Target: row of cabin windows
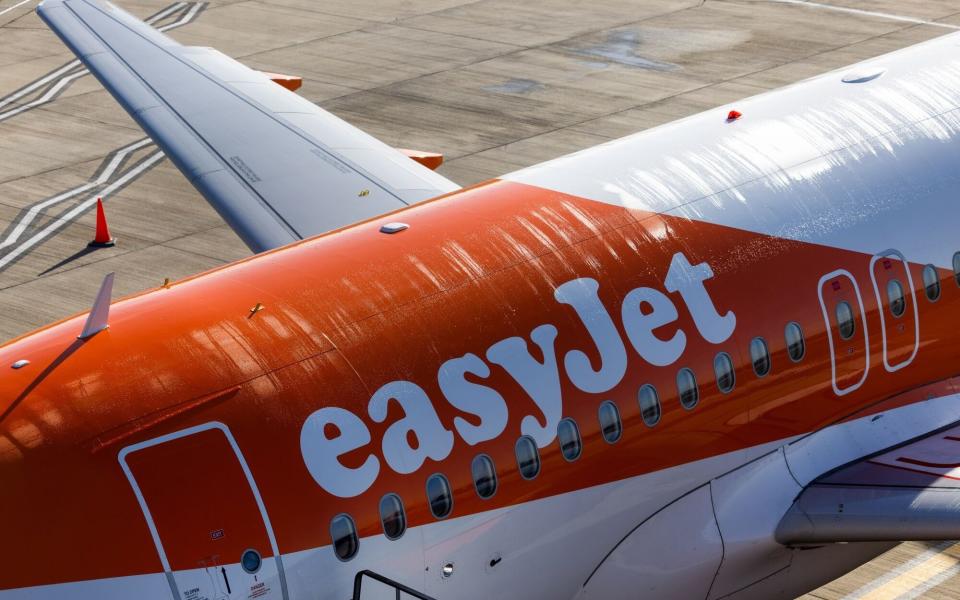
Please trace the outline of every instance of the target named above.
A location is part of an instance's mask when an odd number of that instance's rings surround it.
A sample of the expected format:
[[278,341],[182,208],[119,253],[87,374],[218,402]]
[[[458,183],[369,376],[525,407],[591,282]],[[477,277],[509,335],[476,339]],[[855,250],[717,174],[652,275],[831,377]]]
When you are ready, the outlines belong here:
[[[736,384],[736,378],[733,360],[727,352],[719,352],[714,359],[714,371],[716,384],[720,392],[725,394],[731,392]],[[757,337],[750,341],[749,351],[752,367],[756,376],[761,379],[770,373],[772,364],[769,348],[765,339],[761,337]],[[798,362],[802,360],[805,354],[805,343],[802,330],[796,322],[789,322],[785,328],[784,333],[787,354],[792,362]],[[683,369],[678,373],[677,382],[681,403],[686,409],[692,409],[698,401],[698,391],[693,373],[688,369]]]
[[[348,514],[339,514],[332,520],[330,528],[334,551],[340,560],[349,560],[355,556],[359,547],[359,539],[355,522]],[[384,534],[389,540],[396,540],[404,534],[407,524],[403,502],[397,494],[391,492],[382,498],[379,505],[380,520]],[[441,473],[430,475],[426,483],[426,495],[431,512],[436,519],[443,519],[450,515],[453,507],[453,493],[448,479]],[[492,459],[485,454],[478,454],[471,463],[471,472],[476,493],[481,499],[489,499],[496,493],[498,484],[497,473]],[[535,442],[530,436],[523,436],[515,443],[515,454],[518,471],[523,479],[532,480],[539,475],[541,468],[540,452]],[[577,461],[583,453],[583,443],[577,422],[568,417],[561,420],[557,428],[557,438],[561,454],[567,462]],[[616,444],[623,436],[623,425],[619,409],[613,401],[606,400],[599,405],[598,414],[601,435],[608,444]],[[654,427],[660,422],[662,410],[658,392],[652,384],[644,384],[638,391],[637,399],[642,420],[647,427]],[[677,373],[676,382],[679,400],[684,409],[691,410],[698,404],[700,393],[696,378],[691,368],[682,368]],[[717,385],[722,393],[729,393],[735,386],[734,364],[729,354],[722,352],[715,357],[714,364]],[[771,359],[766,341],[758,336],[750,342],[750,355],[755,374],[760,378],[771,371]],[[803,358],[805,351],[803,332],[797,323],[791,322],[785,327],[785,339],[788,356],[796,363]]]
[[[839,334],[842,340],[850,340],[856,332],[856,323],[852,307],[847,301],[841,301],[836,305],[835,312]],[[888,307],[893,317],[897,318],[903,315],[906,309],[906,296],[902,283],[896,279],[891,279],[886,285],[886,294]],[[933,265],[927,264],[922,271],[922,278],[925,296],[929,302],[936,302],[940,297],[942,289],[937,269]],[[956,252],[953,257],[954,280],[960,285],[960,252]]]
[[[348,514],[339,514],[332,520],[330,530],[335,554],[342,560],[349,560],[358,552],[359,540],[355,523]],[[384,536],[392,540],[400,538],[406,530],[406,517],[403,502],[397,494],[390,493],[381,499],[379,509]],[[426,491],[431,513],[438,519],[446,518],[453,510],[453,493],[448,479],[443,474],[434,474],[427,480]],[[493,460],[484,453],[474,457],[471,468],[475,490],[480,498],[487,499],[496,494],[498,482]],[[515,444],[515,453],[518,470],[523,479],[532,480],[539,475],[541,464],[539,450],[531,437],[523,436]],[[582,456],[583,444],[577,423],[572,418],[564,418],[558,424],[557,437],[562,457],[570,463]],[[610,400],[602,402],[597,412],[601,434],[606,443],[613,444],[622,438],[623,426],[618,406]],[[658,392],[652,384],[645,384],[637,391],[641,417],[645,425],[652,428],[659,423],[662,411]],[[696,378],[691,368],[682,368],[677,372],[676,381],[679,400],[684,409],[691,410],[698,404],[700,393]],[[736,380],[733,359],[725,352],[719,352],[714,359],[715,382],[720,392],[729,393],[735,388]],[[771,372],[772,364],[768,344],[761,336],[750,341],[749,352],[755,376],[762,378]],[[805,341],[802,329],[795,321],[785,326],[784,336],[787,355],[792,362],[799,362],[805,357]],[[853,309],[847,301],[836,304],[835,313],[840,337],[845,340],[851,339],[857,330]],[[899,280],[894,279],[888,282],[886,290],[889,310],[894,317],[901,317],[906,309],[906,298],[903,286]],[[939,275],[934,265],[926,265],[922,272],[925,297],[931,302],[937,301],[942,293]],[[953,255],[954,280],[960,287],[960,251]]]

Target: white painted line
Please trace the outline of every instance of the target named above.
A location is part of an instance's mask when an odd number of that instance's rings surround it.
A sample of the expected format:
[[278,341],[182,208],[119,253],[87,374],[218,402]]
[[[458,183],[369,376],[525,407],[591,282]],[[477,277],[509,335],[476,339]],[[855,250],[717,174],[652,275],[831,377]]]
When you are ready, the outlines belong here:
[[151,144],[151,140],[147,138],[123,148],[116,152],[107,166],[95,180],[72,189],[32,206],[7,237],[0,245],[1,251],[15,244],[23,234],[31,223],[41,212],[54,205],[105,183],[112,177],[123,161],[132,153],[139,149]]
[[16,92],[4,98],[0,99],[0,108],[7,105],[32,92],[55,79],[62,76],[72,69],[81,65],[80,60],[74,60],[59,69],[36,81]]
[[938,574],[937,572],[929,573],[929,577],[927,580],[911,590],[898,596],[896,600],[913,600],[924,597],[928,591],[940,585],[956,575],[960,574],[960,566],[954,558],[953,564],[947,568],[942,570]]
[[952,546],[954,542],[942,542],[919,554],[908,561],[889,571],[877,579],[863,586],[843,597],[843,600],[863,600],[885,588],[892,582],[899,579],[904,575],[927,563]]
[[[116,151],[107,165],[94,180],[78,186],[32,206],[0,244],[0,251],[10,248],[17,243],[37,217],[50,207],[96,188],[110,180],[129,155],[142,148],[153,145],[148,137]],[[0,269],[4,268],[17,258],[92,207],[99,196],[106,195],[123,186],[151,168],[164,158],[163,152],[158,150],[145,160],[111,184],[47,225],[40,231],[0,259]],[[79,60],[74,60],[0,100],[0,109],[56,81],[41,97],[22,106],[0,113],[0,122],[27,111],[50,102],[67,87],[79,78],[89,74],[89,70],[83,69],[74,73],[69,72],[82,65]],[[206,5],[205,2],[190,3],[182,1],[173,4],[145,21],[151,25],[189,6],[177,21],[158,28],[161,33],[192,22]],[[17,4],[2,11],[1,15],[33,0],[23,0]]]
[[2,10],[0,10],[0,16],[28,3],[34,0],[22,0],[12,6]]
[[173,4],[165,9],[157,13],[146,20],[147,23],[152,24],[158,21],[183,8],[186,4],[186,2],[178,2]]
[[70,190],[31,207],[25,216],[8,236],[0,245],[0,251],[15,244],[33,220],[38,216],[40,212],[48,207],[70,198],[95,187],[95,184],[91,182]]
[[165,32],[171,29],[176,28],[191,22],[205,5],[205,3],[199,2],[192,6],[190,10],[185,13],[178,21],[158,28],[158,31]]
[[53,86],[41,97],[31,102],[24,105],[0,114],[0,122],[32,109],[49,102],[66,87],[74,81],[88,74],[90,71],[84,70],[77,73],[64,77]]
[[97,195],[92,196],[63,215],[50,223],[39,232],[11,251],[0,259],[0,269],[4,268],[17,258],[55,233],[60,228],[67,225],[92,207],[100,195],[108,195],[134,179],[160,162],[165,156],[162,151],[157,150],[139,165],[126,173],[119,179],[105,188]]
[[946,553],[948,546],[910,569],[902,572],[896,577],[888,581],[881,586],[861,596],[859,600],[911,600],[933,587],[930,583],[946,573],[948,578],[957,569],[958,559],[952,555]]
[[933,26],[955,30],[960,30],[960,26],[953,25],[895,14],[838,6],[805,0],[772,0],[770,1],[788,4],[801,5],[831,10],[864,16],[869,16],[916,24]]

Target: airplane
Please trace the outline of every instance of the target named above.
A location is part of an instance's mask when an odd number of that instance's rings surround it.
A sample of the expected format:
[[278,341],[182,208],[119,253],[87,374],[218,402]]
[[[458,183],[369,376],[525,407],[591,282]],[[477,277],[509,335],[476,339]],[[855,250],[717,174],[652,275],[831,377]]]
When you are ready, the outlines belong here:
[[215,49],[182,46],[113,5],[99,0],[44,0],[37,12],[255,252],[246,259],[116,301],[108,275],[91,309],[0,346],[0,511],[5,517],[0,599],[280,600],[407,597],[447,599],[792,598],[828,582],[904,540],[960,539],[960,394],[956,351],[960,320],[960,37],[949,35],[464,189]]

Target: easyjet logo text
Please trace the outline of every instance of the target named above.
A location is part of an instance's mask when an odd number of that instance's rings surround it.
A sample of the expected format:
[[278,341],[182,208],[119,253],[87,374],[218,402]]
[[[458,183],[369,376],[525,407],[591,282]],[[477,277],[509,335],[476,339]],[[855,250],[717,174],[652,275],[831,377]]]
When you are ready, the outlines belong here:
[[[300,444],[304,462],[315,481],[330,494],[343,498],[359,496],[372,486],[385,466],[398,474],[415,473],[428,460],[441,461],[450,455],[457,438],[470,446],[495,439],[505,431],[510,417],[508,403],[496,389],[470,381],[467,377],[485,379],[491,376],[491,364],[504,369],[529,396],[542,415],[523,415],[520,432],[533,438],[541,448],[552,442],[563,413],[559,359],[563,362],[563,373],[577,389],[590,394],[604,394],[619,384],[627,372],[628,347],[652,366],[666,366],[678,361],[687,346],[687,333],[678,326],[666,340],[653,332],[676,321],[680,315],[673,300],[657,288],[637,287],[624,296],[618,315],[612,315],[599,298],[599,283],[593,278],[578,278],[558,286],[553,294],[556,302],[572,306],[596,347],[601,359],[599,369],[594,369],[586,352],[575,349],[558,358],[555,348],[558,328],[550,323],[537,326],[529,334],[529,340],[538,347],[542,362],[531,355],[527,338],[516,336],[497,341],[480,356],[472,352],[441,363],[436,376],[445,402],[474,419],[454,418],[452,424],[443,423],[424,389],[412,381],[392,381],[379,388],[367,403],[367,417],[380,424],[385,421],[391,401],[399,404],[405,416],[389,424],[379,442],[379,454],[372,450],[359,467],[346,467],[340,460],[341,455],[372,446],[370,430],[358,414],[332,405],[310,414],[301,430]],[[714,276],[707,262],[692,266],[683,253],[674,254],[662,287],[678,295],[687,308],[701,337],[714,345],[728,340],[735,330],[736,316],[731,310],[720,315],[703,282]],[[613,318],[619,317],[628,340],[622,340]],[[411,435],[417,443],[409,444]]]

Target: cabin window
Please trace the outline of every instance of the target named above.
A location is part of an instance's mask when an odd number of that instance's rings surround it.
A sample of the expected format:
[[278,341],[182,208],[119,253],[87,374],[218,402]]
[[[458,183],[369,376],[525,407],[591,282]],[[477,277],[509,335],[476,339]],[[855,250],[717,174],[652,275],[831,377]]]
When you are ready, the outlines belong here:
[[471,467],[475,489],[479,497],[483,499],[487,499],[491,497],[496,493],[498,481],[493,461],[489,456],[482,454],[474,457]]
[[685,409],[690,410],[696,406],[699,400],[699,391],[697,385],[696,379],[691,369],[687,368],[682,368],[677,375],[677,385],[680,402]]
[[764,377],[770,372],[771,366],[771,360],[768,345],[762,337],[755,337],[750,344],[750,353],[753,369],[755,373],[758,377]]
[[717,387],[723,393],[728,393],[735,387],[735,376],[733,363],[731,357],[725,351],[717,354],[714,360],[714,365]]
[[558,425],[558,439],[562,455],[567,461],[571,462],[577,460],[580,456],[582,452],[582,442],[578,427],[573,419],[569,418],[563,418]]
[[898,317],[902,316],[905,310],[906,304],[903,287],[897,279],[891,279],[887,285],[887,297],[890,310],[894,317]]
[[658,394],[654,386],[649,384],[645,384],[639,389],[638,396],[638,401],[643,421],[648,427],[653,427],[658,423],[661,417],[661,407]]
[[953,256],[952,260],[954,276],[956,282],[960,287],[960,252],[956,252]]
[[932,303],[940,298],[941,289],[939,275],[936,269],[933,265],[926,265],[923,270],[922,275],[926,296]]
[[802,360],[805,354],[805,343],[803,333],[801,327],[795,322],[789,322],[785,329],[785,338],[788,355],[792,362],[798,362]]
[[262,558],[259,552],[253,549],[248,549],[242,553],[240,564],[243,570],[249,574],[256,574],[260,569],[262,565]]
[[841,339],[848,340],[852,338],[856,330],[853,311],[849,303],[844,300],[836,305],[836,318]]
[[442,519],[446,517],[452,512],[453,500],[451,488],[449,482],[445,476],[441,474],[432,474],[427,481],[426,488],[428,500],[431,512],[435,518]]
[[354,520],[348,514],[339,514],[332,519],[330,526],[330,532],[334,551],[338,559],[342,561],[347,561],[353,558],[357,554],[359,543],[356,526]]
[[616,405],[611,401],[605,401],[600,405],[598,413],[602,436],[606,442],[612,444],[617,442],[621,438],[623,429],[619,411]]
[[523,436],[516,442],[515,451],[518,468],[523,478],[529,480],[536,478],[540,471],[541,463],[538,449],[533,439],[529,436]]
[[406,520],[404,508],[402,501],[398,495],[394,493],[386,494],[381,500],[379,508],[382,527],[385,535],[388,539],[393,540],[400,538],[404,533],[406,528]]

